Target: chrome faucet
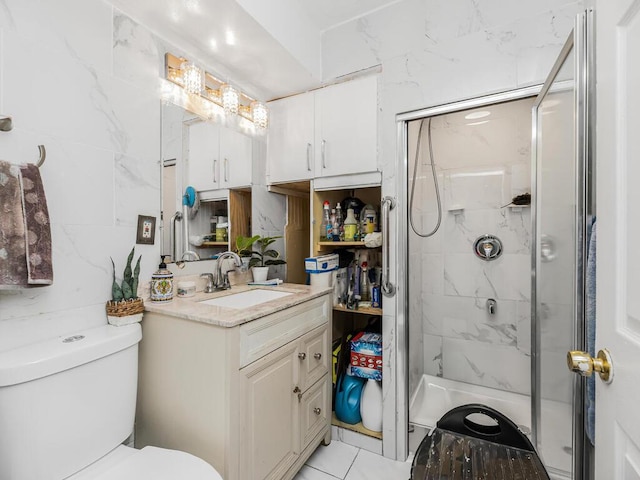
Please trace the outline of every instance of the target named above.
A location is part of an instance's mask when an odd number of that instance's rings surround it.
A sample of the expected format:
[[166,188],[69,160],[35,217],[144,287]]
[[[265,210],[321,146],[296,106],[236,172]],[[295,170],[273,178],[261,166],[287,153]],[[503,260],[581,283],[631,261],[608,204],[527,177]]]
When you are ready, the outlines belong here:
[[242,262],[240,257],[235,253],[230,251],[226,251],[218,255],[216,272],[215,279],[213,283],[213,288],[216,290],[225,290],[231,288],[228,277],[228,271],[222,272],[222,266],[224,262],[227,258],[233,258],[237,267],[239,268],[242,267]]
[[204,289],[204,293],[210,293],[214,292],[214,275],[211,273],[204,273],[199,276],[201,277],[206,277],[207,279],[207,284],[206,284]]

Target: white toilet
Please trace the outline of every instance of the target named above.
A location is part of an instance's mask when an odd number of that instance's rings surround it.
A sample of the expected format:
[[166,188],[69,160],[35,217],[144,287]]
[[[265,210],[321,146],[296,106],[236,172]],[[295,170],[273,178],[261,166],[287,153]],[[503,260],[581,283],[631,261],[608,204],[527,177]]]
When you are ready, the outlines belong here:
[[223,480],[213,467],[199,458],[183,452],[152,447],[137,450],[120,444],[131,435],[134,423],[137,385],[138,343],[142,337],[139,323],[122,327],[104,326],[79,332],[74,335],[50,340],[0,353],[0,480],[86,480],[90,479],[111,480]]

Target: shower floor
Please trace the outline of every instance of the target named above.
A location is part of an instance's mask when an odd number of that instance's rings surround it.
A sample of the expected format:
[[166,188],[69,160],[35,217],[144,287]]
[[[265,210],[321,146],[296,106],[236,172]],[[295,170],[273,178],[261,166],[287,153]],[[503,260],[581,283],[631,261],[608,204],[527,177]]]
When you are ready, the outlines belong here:
[[[523,432],[530,436],[531,428],[531,401],[530,396],[446,379],[424,374],[410,400],[409,419],[411,424],[427,428],[433,428],[441,417],[452,408],[465,404],[476,403],[484,404],[501,412],[518,425]],[[543,425],[541,441],[543,447],[538,452],[553,478],[568,478],[565,473],[571,471],[572,419],[571,406],[566,403],[542,399],[542,415]]]

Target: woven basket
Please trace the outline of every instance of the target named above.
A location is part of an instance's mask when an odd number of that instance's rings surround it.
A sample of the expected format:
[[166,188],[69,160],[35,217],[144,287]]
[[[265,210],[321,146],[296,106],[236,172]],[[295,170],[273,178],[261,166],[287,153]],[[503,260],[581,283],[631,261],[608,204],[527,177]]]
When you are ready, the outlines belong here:
[[138,314],[144,312],[144,306],[143,299],[139,297],[138,298],[129,300],[124,300],[119,302],[109,301],[106,304],[106,311],[108,316],[117,317],[123,317]]

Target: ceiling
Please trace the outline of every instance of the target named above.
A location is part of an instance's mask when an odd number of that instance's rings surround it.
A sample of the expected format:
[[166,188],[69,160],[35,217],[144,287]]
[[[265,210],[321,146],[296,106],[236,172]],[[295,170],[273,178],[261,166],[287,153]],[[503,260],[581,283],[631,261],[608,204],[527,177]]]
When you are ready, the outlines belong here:
[[[213,74],[237,85],[249,95],[265,101],[318,87],[323,83],[321,42],[322,32],[401,0],[271,0],[267,2],[263,0],[110,0],[113,5],[166,40],[191,56]],[[183,52],[170,52],[179,55]]]

